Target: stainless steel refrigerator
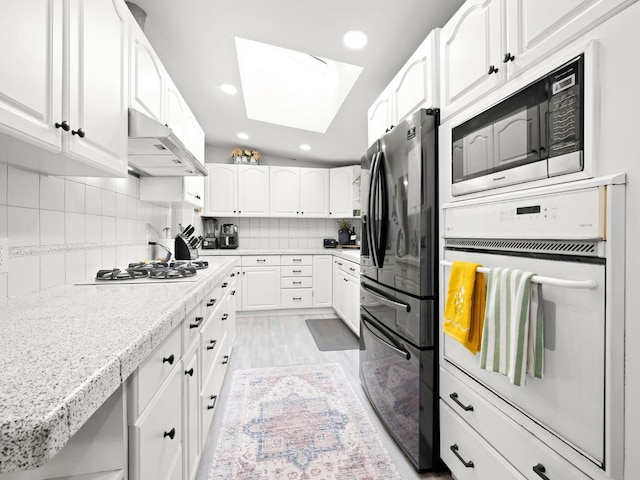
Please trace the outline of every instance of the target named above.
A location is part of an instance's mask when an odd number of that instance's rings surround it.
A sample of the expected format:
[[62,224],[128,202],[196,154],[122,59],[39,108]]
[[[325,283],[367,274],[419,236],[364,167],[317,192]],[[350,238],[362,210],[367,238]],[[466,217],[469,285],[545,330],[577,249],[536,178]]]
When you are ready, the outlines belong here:
[[361,383],[377,414],[418,471],[437,471],[443,469],[439,458],[438,427],[437,333],[438,329],[438,270],[437,266],[438,222],[437,162],[439,113],[438,109],[422,109],[395,127],[370,147],[362,159],[361,184],[362,193],[361,314],[360,360],[359,365]]

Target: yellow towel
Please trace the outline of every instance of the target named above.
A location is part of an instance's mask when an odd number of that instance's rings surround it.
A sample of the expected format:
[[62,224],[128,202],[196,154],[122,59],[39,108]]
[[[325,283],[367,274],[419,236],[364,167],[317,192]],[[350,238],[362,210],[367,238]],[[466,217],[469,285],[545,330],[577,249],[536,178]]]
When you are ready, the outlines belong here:
[[465,262],[453,262],[450,277],[445,309],[443,326],[444,332],[461,343],[474,354],[479,351],[484,313],[484,307],[486,292],[486,283],[484,275],[476,272],[477,267],[481,266],[480,264]]

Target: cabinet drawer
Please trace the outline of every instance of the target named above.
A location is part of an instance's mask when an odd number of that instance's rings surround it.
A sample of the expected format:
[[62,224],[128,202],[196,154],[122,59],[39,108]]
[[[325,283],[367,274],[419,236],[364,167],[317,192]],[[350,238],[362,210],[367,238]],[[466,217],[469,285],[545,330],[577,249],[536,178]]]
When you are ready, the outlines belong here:
[[281,265],[285,266],[289,266],[308,265],[308,266],[312,265],[312,261],[313,259],[312,255],[281,255]]
[[285,289],[288,288],[312,288],[312,277],[281,277],[281,288]]
[[137,382],[133,382],[137,389],[138,407],[137,414],[141,413],[155,394],[162,383],[167,377],[177,363],[180,363],[180,359],[182,354],[181,343],[181,328],[176,328],[165,340],[140,366],[137,372]]
[[170,377],[163,385],[139,419],[130,429],[130,472],[132,480],[165,479],[171,468],[171,463],[178,451],[181,451],[181,417],[182,409],[181,400],[182,396],[181,385],[182,369],[174,368]]
[[306,289],[281,289],[281,308],[312,308],[312,288]]
[[218,404],[218,399],[229,361],[229,356],[225,338],[221,345],[212,370],[204,382],[200,397],[201,417],[201,445],[205,445],[207,438],[210,426]]
[[202,313],[204,317],[205,322],[213,313],[219,305],[225,292],[221,287],[222,283],[220,283],[213,288],[204,298],[202,305]]
[[275,266],[280,265],[280,255],[255,256],[242,256],[242,266]]
[[440,425],[441,457],[457,480],[524,480],[525,478],[520,474],[470,427],[444,402],[440,400]]
[[335,261],[339,269],[352,276],[359,277],[360,273],[360,266],[353,262],[339,258],[335,260]]
[[312,266],[281,266],[281,277],[312,277]]
[[207,377],[212,367],[215,358],[220,350],[225,334],[225,322],[230,321],[230,315],[226,308],[226,302],[224,302],[221,307],[213,317],[209,320],[207,324],[203,329],[201,335],[201,353],[202,361],[201,370],[203,377],[203,381]]
[[531,480],[540,480],[539,476],[533,471],[533,467],[539,464],[544,466],[547,476],[552,479],[557,478],[576,480],[581,480],[589,478],[529,432],[510,419],[464,383],[445,369],[440,368],[440,393],[443,401],[449,405],[458,415],[472,427],[503,456],[515,467]]
[[186,352],[197,338],[200,329],[204,323],[204,316],[202,313],[202,303],[200,303],[187,315],[182,323],[182,350]]

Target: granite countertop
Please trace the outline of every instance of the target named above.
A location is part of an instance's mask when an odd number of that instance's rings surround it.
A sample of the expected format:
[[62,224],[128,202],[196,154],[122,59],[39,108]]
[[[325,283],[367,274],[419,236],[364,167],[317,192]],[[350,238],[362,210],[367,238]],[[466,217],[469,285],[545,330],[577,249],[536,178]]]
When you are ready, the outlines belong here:
[[204,297],[236,265],[237,257],[209,259],[209,269],[198,271],[199,280],[192,282],[145,284],[64,286],[0,302],[0,413],[0,473],[30,469],[43,465],[55,455],[89,418]]
[[199,252],[200,257],[237,256],[250,255],[332,255],[360,264],[360,249],[345,249],[339,248],[298,249],[285,249],[281,250],[275,249],[210,249],[200,249]]

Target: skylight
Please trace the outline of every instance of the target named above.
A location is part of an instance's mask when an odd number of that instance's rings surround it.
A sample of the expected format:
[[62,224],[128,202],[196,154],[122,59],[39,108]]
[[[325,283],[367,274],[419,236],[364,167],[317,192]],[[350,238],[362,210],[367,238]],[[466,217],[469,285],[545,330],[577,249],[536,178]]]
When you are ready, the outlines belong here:
[[314,56],[309,54],[236,37],[236,47],[247,118],[322,133],[326,131],[361,73],[362,67],[352,65]]

